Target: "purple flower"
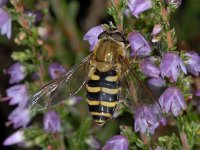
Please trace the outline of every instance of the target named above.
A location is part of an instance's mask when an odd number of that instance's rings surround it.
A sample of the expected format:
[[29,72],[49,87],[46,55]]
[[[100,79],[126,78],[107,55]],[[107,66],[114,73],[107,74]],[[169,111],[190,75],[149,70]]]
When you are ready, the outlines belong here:
[[180,69],[182,69],[182,71],[186,74],[187,72],[182,60],[176,53],[172,53],[172,52],[170,53],[166,53],[161,61],[160,68],[161,74],[163,78],[165,77],[169,77],[171,82],[173,82],[177,81],[177,79],[180,73]]
[[182,3],[182,0],[166,0],[168,4],[171,4],[177,6],[175,7],[179,7]]
[[55,62],[53,63],[48,66],[48,70],[49,76],[53,79],[57,78],[58,76],[65,72],[66,72],[66,70],[63,66],[58,63]]
[[160,73],[160,71],[156,65],[150,61],[146,59],[147,60],[145,60],[140,63],[140,67],[143,74],[147,76],[152,77],[158,78]]
[[83,40],[88,40],[90,45],[90,51],[93,51],[96,44],[97,44],[98,40],[98,38],[99,34],[103,32],[104,31],[102,25],[98,25],[100,26],[96,26],[92,28],[84,35]]
[[25,73],[25,69],[23,65],[19,62],[17,62],[15,63],[9,67],[7,71],[5,72],[10,75],[10,78],[9,83],[11,84],[18,83],[24,79],[26,75]]
[[179,112],[180,114],[181,109],[186,109],[186,105],[184,99],[184,98],[179,89],[175,87],[169,87],[169,89],[168,87],[160,97],[159,100],[160,106],[161,104],[162,110],[166,113],[173,113],[174,116],[178,116]]
[[144,106],[140,106],[142,107],[138,107],[135,111],[135,113],[134,117],[135,121],[134,125],[135,129],[136,132],[140,131],[142,133],[148,132],[149,133],[154,134],[155,129],[159,126],[159,121],[156,112],[154,105],[153,107]]
[[160,96],[160,95],[163,91],[164,87],[166,86],[165,81],[161,78],[152,78],[147,81],[148,86],[151,90],[156,96]]
[[25,127],[27,126],[30,121],[30,115],[28,110],[23,108],[18,107],[14,109],[8,117],[9,122],[10,122],[12,123],[14,128]]
[[184,54],[186,55],[185,56],[189,57],[188,58],[186,62],[186,67],[188,72],[192,73],[193,75],[198,76],[200,71],[200,58],[198,54],[194,52],[188,52]]
[[26,86],[27,85],[21,84],[17,84],[19,85],[15,85],[11,87],[6,90],[7,95],[10,99],[9,100],[9,105],[12,105],[19,104],[19,107],[24,107],[26,105],[28,98],[29,98],[28,93]]
[[20,143],[24,142],[25,138],[24,136],[24,132],[19,130],[17,131],[5,139],[3,143],[4,146],[7,146]]
[[0,8],[6,4],[7,2],[7,0],[0,0]]
[[138,32],[134,31],[130,33],[128,39],[132,50],[131,55],[133,56],[137,55],[135,56],[143,57],[148,56],[152,50],[152,49],[148,41],[146,41],[146,39]]
[[154,36],[155,36],[161,32],[162,28],[161,29],[161,24],[156,24],[153,29],[152,34]]
[[129,0],[128,2],[128,6],[131,12],[131,14],[137,18],[139,18],[138,15],[143,12],[151,8],[152,8],[153,4],[152,6],[152,0]]
[[116,135],[112,137],[106,142],[106,143],[101,150],[128,150],[129,148],[129,144],[128,140],[125,136],[121,135]]
[[8,13],[2,9],[0,7],[0,32],[2,35],[6,35],[9,40],[11,37],[11,19]]
[[46,113],[43,120],[43,123],[45,131],[54,133],[56,132],[60,132],[61,128],[60,119],[58,114],[56,114],[58,113],[54,111],[50,111]]

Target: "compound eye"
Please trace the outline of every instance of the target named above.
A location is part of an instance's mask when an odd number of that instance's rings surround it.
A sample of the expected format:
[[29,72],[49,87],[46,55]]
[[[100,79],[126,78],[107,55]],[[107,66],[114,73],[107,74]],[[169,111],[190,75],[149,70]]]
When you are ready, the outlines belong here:
[[105,31],[101,33],[98,37],[98,39],[100,39],[108,36],[108,33]]
[[113,33],[112,32],[111,37],[117,41],[121,42],[125,42],[125,37],[119,32],[115,32],[117,33]]

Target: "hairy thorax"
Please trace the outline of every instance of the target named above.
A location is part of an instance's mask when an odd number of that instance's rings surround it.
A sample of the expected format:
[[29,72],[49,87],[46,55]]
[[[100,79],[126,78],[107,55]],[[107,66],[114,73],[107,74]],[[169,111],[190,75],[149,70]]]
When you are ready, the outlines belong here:
[[119,60],[118,60],[120,55],[124,56],[124,43],[115,41],[115,40],[108,38],[100,40],[99,41],[99,42],[95,48],[94,53],[94,59],[97,69],[102,72],[105,72],[109,70],[114,66],[116,65]]

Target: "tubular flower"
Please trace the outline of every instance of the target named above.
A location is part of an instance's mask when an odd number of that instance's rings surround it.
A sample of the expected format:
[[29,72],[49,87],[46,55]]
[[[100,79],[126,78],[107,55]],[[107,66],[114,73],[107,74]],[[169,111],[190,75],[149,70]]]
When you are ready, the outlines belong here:
[[153,106],[154,107],[146,106],[140,106],[142,107],[138,107],[135,111],[135,116],[134,114],[135,121],[134,125],[135,129],[136,132],[140,131],[142,133],[148,132],[149,133],[154,134],[155,130],[159,125],[159,121],[161,120],[158,120],[157,114],[156,114],[154,109],[158,109],[157,108]]
[[28,110],[27,109],[23,109],[23,108],[18,107],[14,109],[8,117],[8,120],[12,123],[14,128],[25,127],[27,126],[30,121],[30,115]]
[[188,60],[186,61],[186,65],[187,71],[191,73],[196,76],[198,76],[200,71],[200,58],[198,54],[194,52],[189,52],[185,53],[185,57],[186,55],[188,58]]
[[5,139],[3,143],[4,146],[7,146],[20,143],[24,142],[25,138],[24,136],[24,132],[19,130],[20,131],[17,131]]
[[11,37],[11,19],[8,13],[2,9],[0,7],[0,34],[5,35],[6,35],[9,40]]
[[172,4],[176,6],[177,7],[178,7],[182,4],[182,0],[166,0],[166,1],[168,4]]
[[171,83],[172,82],[176,82],[178,77],[180,73],[180,69],[182,69],[182,71],[186,74],[187,72],[182,60],[181,59],[177,54],[170,52],[172,53],[166,53],[161,61],[160,67],[161,75],[163,78],[166,77],[170,78]]
[[141,64],[140,62],[140,67],[142,71],[143,74],[147,76],[152,77],[158,78],[160,73],[160,71],[157,66],[150,61],[148,60],[144,60],[144,62],[143,60]]
[[10,99],[9,101],[9,105],[13,105],[18,104],[19,106],[19,107],[23,108],[21,107],[25,107],[26,104],[29,97],[28,96],[28,92],[26,86],[23,84],[17,84],[19,85],[15,85],[11,87],[6,90],[7,95]]
[[55,62],[51,64],[48,66],[48,70],[49,76],[52,78],[50,79],[55,79],[56,78],[63,73],[67,71],[66,70],[63,66],[58,63]]
[[102,150],[128,150],[129,148],[129,144],[128,140],[125,136],[121,135],[117,135],[112,137],[106,142],[107,143],[103,146]]
[[131,55],[134,56],[144,57],[149,55],[152,50],[152,49],[149,43],[139,32],[134,31],[130,33],[128,38],[132,51],[131,50]]
[[153,4],[152,6],[152,0],[129,0],[128,2],[128,6],[131,12],[131,14],[137,18],[139,18],[138,15],[143,12],[151,8],[152,8]]
[[169,87],[169,89],[168,87],[160,97],[159,100],[160,106],[161,104],[162,110],[166,113],[173,113],[174,116],[178,116],[181,110],[182,109],[186,109],[186,105],[184,99],[184,98],[179,89],[175,87]]
[[10,75],[11,79],[10,77],[9,83],[11,84],[18,83],[24,79],[26,75],[25,73],[25,69],[23,65],[21,63],[17,62],[10,66],[6,72],[6,73]]
[[60,119],[58,114],[56,114],[58,113],[54,111],[50,111],[46,113],[43,120],[43,123],[45,131],[54,133],[56,132],[60,132],[61,128]]
[[104,31],[102,25],[98,25],[100,26],[96,26],[92,28],[84,35],[83,40],[85,40],[89,41],[90,47],[90,51],[93,51],[96,44],[97,44],[98,40],[98,38],[99,34],[103,32]]

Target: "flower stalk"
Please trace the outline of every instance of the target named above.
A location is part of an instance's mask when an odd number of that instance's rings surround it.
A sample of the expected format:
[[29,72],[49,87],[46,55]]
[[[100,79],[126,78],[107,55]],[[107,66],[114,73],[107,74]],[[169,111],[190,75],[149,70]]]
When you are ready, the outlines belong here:
[[169,50],[173,48],[174,46],[174,44],[171,31],[170,29],[169,18],[168,20],[169,16],[168,18],[169,15],[165,7],[161,5],[160,12],[161,10],[162,17],[167,29],[166,34],[166,39],[168,46],[168,48]]

